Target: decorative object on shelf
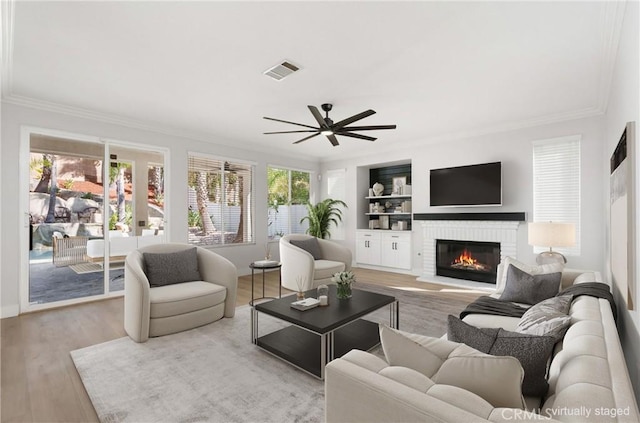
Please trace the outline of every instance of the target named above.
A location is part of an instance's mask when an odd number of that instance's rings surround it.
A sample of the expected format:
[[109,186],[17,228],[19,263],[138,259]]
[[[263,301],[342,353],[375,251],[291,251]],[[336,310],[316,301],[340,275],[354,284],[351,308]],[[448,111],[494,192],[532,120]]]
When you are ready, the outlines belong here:
[[403,193],[403,188],[405,184],[406,186],[406,176],[402,176],[404,177],[393,177],[392,182],[393,180],[392,194],[395,195],[402,195]]
[[379,229],[380,227],[380,223],[379,219],[371,219],[373,220],[369,220],[369,229]]
[[386,209],[390,209],[392,207],[392,203],[390,201],[386,201],[385,203],[385,207]]
[[401,220],[397,222],[398,228],[398,230],[407,230],[408,228],[408,222],[406,221]]
[[328,295],[329,293],[329,289],[327,285],[323,284],[322,284],[317,287],[317,299],[318,299],[320,303],[318,304],[321,306],[327,306],[329,297]]
[[302,300],[305,298],[305,294],[303,290],[303,288],[306,284],[306,278],[303,276],[298,275],[300,276],[296,276],[296,284],[298,288],[296,295],[297,300]]
[[384,186],[378,182],[376,182],[373,186],[372,188],[375,195],[376,196],[381,196],[384,190]]
[[329,227],[332,222],[337,227],[338,223],[342,221],[342,211],[339,206],[346,208],[348,207],[344,201],[328,198],[314,205],[306,203],[308,214],[300,220],[300,223],[308,219],[309,225],[306,233],[315,237],[324,239],[330,237]]
[[355,275],[350,271],[345,272],[339,272],[334,274],[331,281],[335,283],[337,287],[337,299],[347,299],[351,298],[352,294],[352,285],[355,281]]
[[545,251],[539,254],[536,259],[538,264],[545,264],[558,262],[563,263],[567,262],[566,258],[561,254],[552,250],[553,247],[569,247],[575,245],[575,225],[571,223],[545,222],[530,222],[528,225],[528,241],[529,245],[543,247],[549,247],[549,251]]
[[412,211],[412,204],[411,200],[407,200],[407,201],[402,202],[402,212],[409,213]]
[[389,229],[389,216],[380,216],[379,219],[380,225],[380,229]]
[[412,195],[412,186],[410,185],[404,185],[402,188],[402,195]]
[[392,230],[396,231],[400,229],[399,228],[398,222],[392,224],[391,229]]
[[373,188],[369,188],[368,192],[368,196],[371,197],[373,197],[374,196],[374,192]]

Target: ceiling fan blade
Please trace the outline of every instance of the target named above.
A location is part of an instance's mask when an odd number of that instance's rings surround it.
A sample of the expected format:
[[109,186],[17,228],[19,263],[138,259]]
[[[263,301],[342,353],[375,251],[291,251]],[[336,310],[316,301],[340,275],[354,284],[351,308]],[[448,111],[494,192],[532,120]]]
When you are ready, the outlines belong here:
[[317,129],[318,128],[309,125],[292,122],[278,119],[267,117],[262,117],[265,119],[279,122],[291,124],[305,127],[313,129]]
[[326,135],[326,136],[334,147],[339,145],[339,143],[335,135],[331,134],[332,135]]
[[317,128],[313,130],[300,130],[286,131],[270,132],[266,132],[262,134],[277,134],[296,133],[305,133],[318,132]]
[[374,130],[395,129],[396,129],[396,125],[373,125],[369,126],[365,126],[347,127],[343,127],[337,130],[337,132],[342,131],[355,131]]
[[338,129],[357,121],[377,113],[373,110],[370,109],[368,110],[360,113],[338,122],[333,125],[333,129]]
[[372,137],[354,133],[346,132],[338,132],[337,135],[344,136],[361,139],[369,141],[375,141],[377,138]]
[[316,133],[299,140],[293,143],[293,144],[297,144],[307,140],[316,136],[320,134],[321,133],[317,132]]
[[314,117],[319,124],[321,128],[328,128],[328,127],[324,119],[318,109],[314,106],[308,105],[308,107]]

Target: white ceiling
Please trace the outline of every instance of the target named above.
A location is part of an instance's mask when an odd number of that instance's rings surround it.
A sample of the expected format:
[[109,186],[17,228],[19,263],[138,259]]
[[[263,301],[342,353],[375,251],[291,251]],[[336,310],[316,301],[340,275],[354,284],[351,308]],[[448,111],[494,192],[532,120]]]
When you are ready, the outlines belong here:
[[[4,36],[13,44],[5,58],[4,101],[54,108],[138,126],[150,126],[164,132],[178,133],[214,142],[312,157],[322,160],[376,152],[470,134],[485,133],[603,113],[605,107],[617,42],[620,5],[608,2],[355,2],[14,2],[5,7],[13,21],[4,27]],[[263,120],[263,116],[316,125],[306,106],[326,102],[335,104],[330,116],[335,122],[370,108],[378,112],[357,124],[397,124],[398,129],[362,133],[380,137],[375,143],[338,136],[341,145],[333,148],[323,135],[297,145],[291,143],[305,135],[261,135],[267,131],[303,129],[294,126]],[[261,73],[285,58],[303,67],[301,71],[278,83]]]

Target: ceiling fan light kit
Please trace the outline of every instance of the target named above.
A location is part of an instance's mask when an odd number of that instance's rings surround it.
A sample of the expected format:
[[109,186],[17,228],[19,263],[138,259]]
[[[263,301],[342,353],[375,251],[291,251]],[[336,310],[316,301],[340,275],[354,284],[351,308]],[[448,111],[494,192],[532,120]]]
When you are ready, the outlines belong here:
[[321,105],[322,110],[327,114],[323,117],[319,110],[314,106],[307,106],[317,122],[319,126],[317,127],[299,123],[266,117],[264,119],[310,128],[305,130],[280,131],[276,132],[265,132],[264,134],[306,133],[313,133],[293,143],[297,144],[312,138],[318,135],[323,135],[330,141],[333,146],[339,145],[336,135],[343,136],[370,141],[374,141],[378,138],[358,134],[351,131],[361,131],[391,129],[396,129],[396,125],[380,125],[358,126],[348,127],[348,125],[377,113],[370,109],[335,123],[329,117],[329,113],[332,109],[332,104],[326,103]]

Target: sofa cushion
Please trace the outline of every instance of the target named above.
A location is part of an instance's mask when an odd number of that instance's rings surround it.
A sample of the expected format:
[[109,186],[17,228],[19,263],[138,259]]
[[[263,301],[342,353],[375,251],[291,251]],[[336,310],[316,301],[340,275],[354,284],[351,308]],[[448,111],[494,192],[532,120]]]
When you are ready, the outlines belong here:
[[515,332],[533,335],[542,335],[553,336],[557,341],[561,339],[569,326],[571,322],[571,318],[568,314],[572,299],[572,296],[563,295],[556,297],[550,298],[535,305],[525,312],[515,330]]
[[559,291],[560,283],[562,275],[560,272],[532,275],[512,265],[507,266],[506,284],[504,290],[500,296],[500,300],[509,301],[527,304],[535,304],[548,298],[555,296]]
[[[520,363],[524,371],[524,379],[522,385],[522,395],[541,397],[546,394],[549,387],[546,378],[548,360],[555,344],[555,338],[547,336],[528,335],[507,331],[501,328],[496,329],[476,328],[453,316],[449,316],[448,324],[448,339],[457,342],[462,342],[470,346],[490,355],[515,357]],[[497,331],[495,341],[490,348],[486,349],[488,334],[492,334]]]
[[335,273],[341,272],[345,270],[345,263],[341,262],[334,261],[328,260],[316,260],[314,266],[314,280],[326,279],[330,279]]
[[323,258],[321,252],[320,246],[318,241],[315,237],[307,239],[301,240],[297,240],[291,239],[290,242],[291,244],[308,252],[313,256],[314,260],[319,260]]
[[150,290],[150,318],[158,318],[178,315],[214,306],[223,303],[226,298],[226,288],[223,286],[202,281],[196,281],[179,284],[173,284],[155,288]]
[[435,383],[459,387],[475,394],[496,407],[508,407],[525,408],[521,392],[521,385],[524,375],[519,362],[512,357],[498,357],[485,354],[461,344],[441,339],[406,333],[380,325],[380,337],[384,353],[388,363],[392,366],[401,366],[410,368],[432,379]]
[[197,247],[182,250],[182,251],[167,253],[151,253],[143,252],[144,266],[144,270],[151,287],[156,287],[185,282],[198,281],[202,279],[198,268]]
[[498,269],[498,277],[496,283],[496,294],[498,295],[502,294],[506,285],[507,273],[507,268],[512,265],[525,272],[532,275],[536,275],[561,272],[564,268],[564,263],[556,263],[533,266],[523,263],[511,257],[507,256],[499,266]]

